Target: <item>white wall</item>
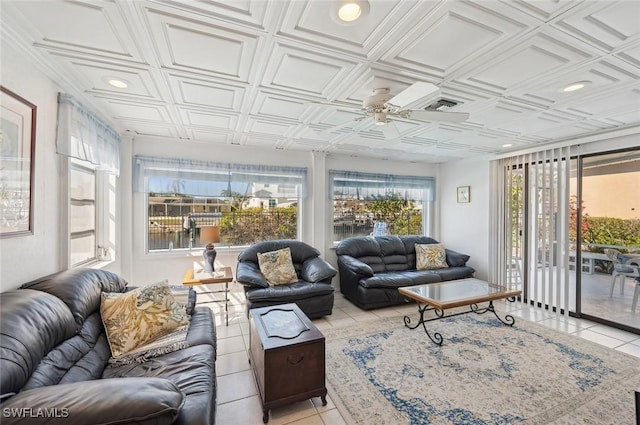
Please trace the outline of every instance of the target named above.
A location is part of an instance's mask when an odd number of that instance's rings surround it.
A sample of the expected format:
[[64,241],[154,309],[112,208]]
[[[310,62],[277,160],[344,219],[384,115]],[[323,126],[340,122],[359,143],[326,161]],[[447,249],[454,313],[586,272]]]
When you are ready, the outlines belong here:
[[[487,279],[488,275],[489,213],[489,160],[485,158],[473,160],[463,160],[442,164],[441,169],[438,198],[441,216],[441,225],[440,229],[442,236],[440,240],[446,247],[472,256],[467,264],[476,269],[475,277],[481,279]],[[467,203],[457,203],[457,186],[470,186],[471,202]]]
[[35,183],[33,188],[33,197],[34,231],[33,235],[0,239],[0,292],[15,288],[26,282],[63,269],[62,259],[67,257],[60,254],[60,215],[59,211],[60,181],[60,161],[55,151],[55,140],[57,113],[57,99],[58,87],[35,68],[33,64],[24,59],[22,54],[2,40],[0,55],[1,70],[0,75],[0,84],[37,106],[36,125],[35,169]]

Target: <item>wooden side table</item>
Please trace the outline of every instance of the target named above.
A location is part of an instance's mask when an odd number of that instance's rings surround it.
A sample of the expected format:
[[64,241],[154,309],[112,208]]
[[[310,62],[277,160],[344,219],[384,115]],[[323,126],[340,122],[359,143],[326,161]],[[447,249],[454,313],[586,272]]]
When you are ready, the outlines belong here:
[[225,302],[226,326],[228,326],[228,312],[229,290],[229,284],[234,279],[231,267],[226,266],[217,269],[212,273],[204,272],[203,268],[191,268],[185,273],[182,284],[187,286],[219,284],[224,283],[224,289],[201,292],[199,294],[207,294],[224,293],[224,300],[205,301],[202,303],[219,302]]
[[270,409],[317,396],[321,397],[323,406],[327,404],[326,398],[327,392],[325,384],[325,337],[294,303],[252,309],[250,311],[250,341],[249,358],[257,385],[263,409],[263,422],[268,423]]

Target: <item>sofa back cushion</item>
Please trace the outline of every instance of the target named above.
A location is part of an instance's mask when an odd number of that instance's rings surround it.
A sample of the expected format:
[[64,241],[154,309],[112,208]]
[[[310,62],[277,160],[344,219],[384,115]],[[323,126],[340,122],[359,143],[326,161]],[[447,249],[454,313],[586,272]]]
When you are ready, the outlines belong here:
[[70,383],[100,379],[107,364],[111,353],[99,312],[95,312],[86,319],[80,331],[69,339],[63,341],[46,354],[22,389],[26,390],[53,385]]
[[407,263],[411,271],[417,269],[415,246],[417,244],[436,244],[439,242],[431,237],[416,235],[411,235],[409,236],[402,236],[401,238],[405,247],[407,255]]
[[426,236],[414,235],[407,236],[378,236],[356,237],[348,238],[340,242],[336,248],[337,256],[348,255],[357,259],[365,263],[370,266],[374,273],[393,271],[416,270],[416,263],[415,244],[426,244],[439,243],[434,239]]
[[23,285],[20,287],[46,292],[56,296],[64,302],[71,311],[80,330],[85,319],[99,309],[101,301],[101,292],[122,292],[127,285],[126,281],[114,273],[103,270],[83,268],[72,269],[50,275]]
[[0,321],[2,328],[0,335],[0,389],[2,396],[19,391],[26,383],[43,358],[50,350],[76,333],[76,323],[72,314],[64,302],[50,294],[33,290],[13,290],[0,294]]
[[341,241],[336,248],[336,253],[338,256],[347,255],[355,258],[365,263],[370,266],[374,273],[385,272],[385,266],[382,257],[381,250],[376,237],[352,237]]
[[380,236],[375,238],[380,247],[381,257],[385,267],[385,271],[403,271],[409,269],[405,246],[399,236]]

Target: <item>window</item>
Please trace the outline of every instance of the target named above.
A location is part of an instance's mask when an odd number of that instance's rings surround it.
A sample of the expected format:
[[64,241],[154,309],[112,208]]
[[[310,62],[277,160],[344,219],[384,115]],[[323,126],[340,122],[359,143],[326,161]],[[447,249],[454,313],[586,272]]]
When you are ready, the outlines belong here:
[[200,237],[201,229],[206,226],[219,226],[220,240],[216,245],[237,246],[246,246],[259,241],[279,239],[298,239],[300,234],[299,203],[305,194],[307,169],[303,168],[222,163],[175,159],[144,157],[138,156],[135,161],[134,191],[145,193],[147,206],[147,252],[203,247]]
[[91,167],[85,166],[76,161],[72,161],[70,166],[69,191],[69,264],[71,268],[97,259],[96,226],[96,171]]
[[407,176],[330,170],[330,196],[333,203],[333,239],[334,243],[348,237],[386,234],[395,235],[418,234],[429,234],[431,229],[431,212],[435,189],[435,179],[428,177]]

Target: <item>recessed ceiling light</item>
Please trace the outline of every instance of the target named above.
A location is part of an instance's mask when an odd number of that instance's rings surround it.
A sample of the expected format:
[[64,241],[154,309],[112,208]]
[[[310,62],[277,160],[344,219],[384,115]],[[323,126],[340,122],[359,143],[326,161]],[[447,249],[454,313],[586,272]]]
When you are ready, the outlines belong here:
[[510,147],[514,145],[510,143],[509,143],[505,144],[503,144],[502,147]]
[[369,4],[367,0],[337,0],[332,3],[330,12],[332,17],[335,22],[344,25],[352,24],[367,15],[369,11]]
[[338,15],[340,19],[346,22],[350,22],[354,21],[360,17],[362,10],[360,6],[356,3],[350,3],[346,3],[341,6],[338,11]]
[[571,92],[579,90],[583,88],[587,85],[590,84],[590,81],[577,81],[579,82],[575,82],[568,85],[561,90],[564,92]]
[[109,84],[114,87],[122,89],[126,88],[130,85],[129,84],[123,80],[115,78],[107,78],[106,80],[108,84]]

